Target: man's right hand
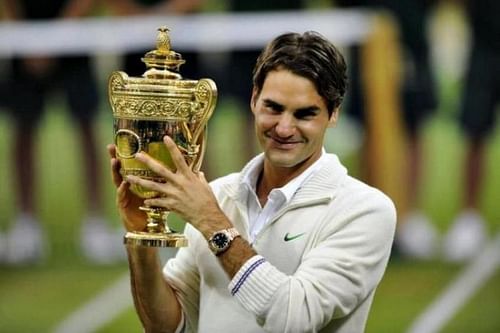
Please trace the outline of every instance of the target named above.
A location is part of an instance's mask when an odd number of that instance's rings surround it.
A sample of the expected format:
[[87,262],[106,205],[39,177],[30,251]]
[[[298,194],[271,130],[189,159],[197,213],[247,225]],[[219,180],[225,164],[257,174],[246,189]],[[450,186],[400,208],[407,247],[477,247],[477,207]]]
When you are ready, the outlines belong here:
[[[131,244],[126,244],[131,274],[133,282],[131,288],[135,306],[146,332],[175,332],[181,323],[182,311],[180,304],[172,287],[164,280],[157,247],[138,246]],[[143,205],[143,199],[131,192],[129,183],[124,181],[120,173],[120,162],[116,155],[116,146],[111,144],[107,146],[110,157],[112,179],[117,189],[116,203],[125,227],[128,231],[144,231],[146,227],[146,214],[138,208]]]
[[143,199],[136,195],[130,191],[130,185],[128,182],[124,181],[119,171],[120,169],[120,162],[116,155],[116,147],[113,143],[107,146],[110,157],[111,173],[113,182],[117,189],[116,196],[116,204],[121,218],[127,231],[143,231],[146,229],[147,219],[146,214],[142,211],[138,208],[143,205]]

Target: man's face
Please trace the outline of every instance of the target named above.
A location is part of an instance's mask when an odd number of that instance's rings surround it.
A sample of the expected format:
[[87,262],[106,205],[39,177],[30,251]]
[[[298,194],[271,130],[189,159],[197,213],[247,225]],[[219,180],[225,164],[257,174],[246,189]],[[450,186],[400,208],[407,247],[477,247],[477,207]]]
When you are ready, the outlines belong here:
[[334,111],[330,118],[324,99],[318,93],[313,83],[308,79],[294,74],[288,70],[280,69],[269,72],[259,95],[254,89],[251,102],[252,111],[255,117],[255,128],[258,139],[266,157],[266,163],[273,167],[298,169],[303,170],[309,166],[320,157],[323,144],[324,135],[327,128],[336,122],[338,111]]

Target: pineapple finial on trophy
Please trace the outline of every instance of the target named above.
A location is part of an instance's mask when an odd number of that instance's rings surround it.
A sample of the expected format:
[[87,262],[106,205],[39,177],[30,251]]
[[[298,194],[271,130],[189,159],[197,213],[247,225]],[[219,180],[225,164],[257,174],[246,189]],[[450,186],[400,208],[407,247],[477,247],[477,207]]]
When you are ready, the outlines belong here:
[[166,26],[162,26],[158,28],[159,33],[158,33],[156,41],[156,46],[159,52],[162,53],[167,54],[169,53],[171,48],[171,44],[169,34],[168,35],[169,30]]
[[182,77],[179,71],[181,65],[185,63],[185,59],[182,59],[182,55],[172,50],[171,49],[171,43],[169,33],[169,29],[165,26],[158,27],[158,34],[156,40],[156,49],[148,52],[145,55],[141,60],[146,64],[147,71],[142,75],[147,78],[166,79],[181,79]]

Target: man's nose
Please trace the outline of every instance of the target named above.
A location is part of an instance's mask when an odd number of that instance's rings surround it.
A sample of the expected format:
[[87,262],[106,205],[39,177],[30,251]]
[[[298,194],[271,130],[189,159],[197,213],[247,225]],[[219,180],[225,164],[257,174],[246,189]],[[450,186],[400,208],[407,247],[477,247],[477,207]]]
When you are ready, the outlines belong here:
[[295,120],[293,116],[285,113],[283,113],[280,117],[277,124],[276,123],[275,129],[276,133],[281,137],[288,137],[293,135],[296,128],[296,125]]

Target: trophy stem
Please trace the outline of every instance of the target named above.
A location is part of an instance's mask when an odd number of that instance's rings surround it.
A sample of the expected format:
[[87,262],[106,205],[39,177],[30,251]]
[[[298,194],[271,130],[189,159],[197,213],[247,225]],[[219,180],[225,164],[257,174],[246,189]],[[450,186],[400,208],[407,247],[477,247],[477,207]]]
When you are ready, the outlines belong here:
[[169,213],[169,211],[163,209],[152,207],[140,207],[139,209],[146,212],[147,216],[147,224],[146,228],[149,233],[158,233],[162,232],[167,233],[172,233],[168,225],[167,220]]
[[167,219],[170,212],[162,208],[154,207],[141,207],[139,209],[146,212],[147,216],[147,220],[146,231],[142,232],[139,231],[127,232],[124,239],[124,243],[134,245],[154,247],[184,247],[188,245],[188,241],[185,235],[171,231],[168,226]]

